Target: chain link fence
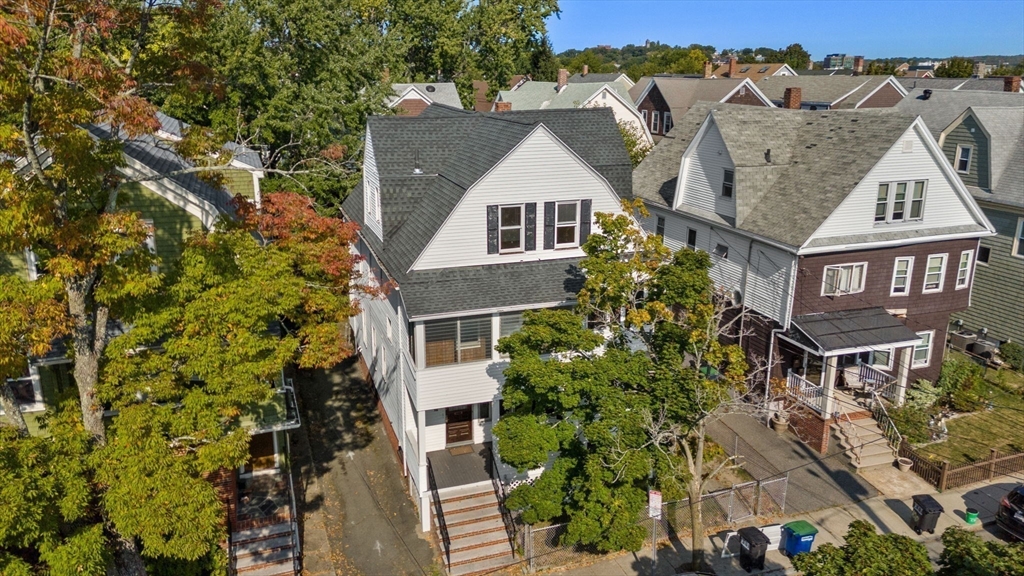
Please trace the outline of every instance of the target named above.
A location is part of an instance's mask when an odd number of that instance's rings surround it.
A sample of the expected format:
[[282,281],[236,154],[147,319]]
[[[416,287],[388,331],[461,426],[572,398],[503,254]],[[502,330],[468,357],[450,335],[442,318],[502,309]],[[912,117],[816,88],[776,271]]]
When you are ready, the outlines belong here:
[[[729,527],[737,522],[756,517],[772,517],[784,514],[788,476],[781,476],[769,480],[749,482],[705,495],[699,503],[705,533]],[[517,517],[516,545],[529,571],[580,562],[596,560],[600,553],[596,548],[577,543],[569,544],[564,542],[568,529],[568,524],[559,524],[538,528],[523,524]],[[660,519],[648,518],[646,508],[637,523],[648,535],[652,534],[652,523],[657,523],[657,533],[659,541],[674,537],[680,540],[691,537],[692,529],[692,515],[688,499],[663,503]]]

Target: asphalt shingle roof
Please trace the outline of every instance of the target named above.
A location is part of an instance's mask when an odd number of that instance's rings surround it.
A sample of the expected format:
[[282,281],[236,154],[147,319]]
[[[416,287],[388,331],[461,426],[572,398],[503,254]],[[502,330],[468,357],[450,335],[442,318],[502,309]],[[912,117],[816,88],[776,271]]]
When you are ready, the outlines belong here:
[[802,75],[800,76],[785,76],[767,77],[757,83],[758,88],[770,99],[777,104],[782,102],[786,88],[797,87],[801,89],[801,101],[829,104],[838,103],[833,107],[843,109],[851,109],[861,100],[887,80],[890,76],[816,76]]
[[[684,205],[678,210],[723,223],[796,248],[802,246],[878,161],[914,122],[915,118],[889,109],[809,111],[774,109],[725,104],[699,104],[677,120],[672,132],[645,159],[634,173],[634,194],[655,205],[670,206],[675,192],[682,155],[709,114],[718,128],[736,168],[737,196],[737,218],[734,224],[719,216]],[[766,149],[771,149],[771,164],[764,157]]]
[[908,91],[919,88],[977,91],[992,91],[1001,92],[1004,88],[1004,82],[1002,78],[928,78],[900,77],[896,80]]
[[737,63],[737,73],[734,77],[729,75],[729,64],[727,63],[719,66],[713,71],[713,75],[720,78],[749,78],[755,83],[762,79],[773,75],[787,65],[784,63],[763,63],[743,64]]
[[434,82],[432,83],[396,83],[392,84],[392,90],[394,95],[388,98],[385,103],[390,107],[396,103],[401,95],[411,87],[415,87],[418,91],[431,100],[432,103],[441,104],[458,108],[462,108],[462,104],[455,84],[451,82]]
[[816,344],[826,352],[854,348],[868,348],[921,340],[913,331],[881,307],[795,316],[792,323]]
[[673,125],[675,125],[675,119],[684,114],[697,102],[719,102],[724,99],[743,82],[745,78],[717,78],[713,79],[697,78],[667,77],[654,76],[641,78],[634,87],[629,91],[634,101],[642,96],[650,81],[654,82],[662,96],[672,111]]
[[1024,207],[1024,103],[1016,107],[970,107],[973,113],[990,137],[989,158],[991,170],[991,189],[986,191],[974,186],[968,187],[975,197],[983,200],[1018,207]]
[[919,87],[913,90],[894,107],[901,112],[921,116],[930,131],[936,137],[968,108],[973,106],[984,107],[1024,107],[1024,94],[1020,93],[932,89],[931,95],[928,99],[924,99],[924,88]]
[[[233,158],[245,164],[254,168],[263,168],[262,162],[258,153],[251,149],[234,142],[229,141],[224,144],[224,148],[231,152]],[[161,130],[175,138],[182,138],[190,125],[185,122],[170,116],[158,110],[156,113],[156,119],[161,123]]]
[[[576,263],[574,259],[414,271],[408,270],[470,187],[538,126],[542,124],[606,179],[620,197],[631,196],[631,165],[610,108],[569,109],[476,113],[433,104],[417,117],[372,116],[366,128],[371,135],[380,181],[384,242],[371,233],[362,234],[380,263],[398,285],[410,317],[502,306],[563,301],[575,295],[580,286],[569,273]],[[360,183],[346,199],[341,207],[346,217],[363,225],[363,189]],[[523,178],[543,178],[545,174],[523,174]],[[417,163],[423,174],[413,175]]]
[[568,78],[568,83],[601,83],[620,82],[628,87],[631,84],[622,80],[623,77],[629,78],[624,73],[620,72],[615,72],[611,73],[589,73],[585,75],[578,73],[574,74]]
[[591,82],[569,83],[561,91],[557,90],[557,82],[528,81],[515,90],[504,90],[499,93],[498,100],[511,103],[513,111],[567,108],[578,108],[589,99],[606,86],[618,94],[629,106],[633,106],[627,87],[622,82]]

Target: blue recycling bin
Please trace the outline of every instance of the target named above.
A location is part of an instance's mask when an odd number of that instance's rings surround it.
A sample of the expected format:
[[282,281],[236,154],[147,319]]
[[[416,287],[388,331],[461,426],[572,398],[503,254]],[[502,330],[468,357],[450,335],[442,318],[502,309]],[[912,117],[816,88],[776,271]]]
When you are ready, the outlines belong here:
[[810,552],[818,530],[808,522],[801,520],[788,523],[783,526],[785,547],[783,552],[786,556],[791,557],[795,556],[796,554]]

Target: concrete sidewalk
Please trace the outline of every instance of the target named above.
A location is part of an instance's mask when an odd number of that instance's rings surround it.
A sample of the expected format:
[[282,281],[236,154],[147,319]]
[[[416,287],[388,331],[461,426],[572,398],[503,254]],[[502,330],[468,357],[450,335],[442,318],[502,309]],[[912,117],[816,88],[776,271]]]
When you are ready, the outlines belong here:
[[[941,534],[948,527],[959,526],[979,533],[983,540],[999,540],[1006,538],[993,523],[1000,499],[1017,483],[1013,481],[996,481],[938,494],[925,482],[911,473],[900,473],[895,468],[869,471],[863,476],[878,490],[879,495],[856,503],[787,516],[776,521],[782,524],[795,520],[807,520],[820,530],[813,544],[815,548],[826,542],[841,546],[849,524],[858,519],[870,522],[882,533],[899,533],[925,544],[934,563],[942,552]],[[587,566],[551,571],[577,576],[646,576],[651,574],[651,553],[649,547],[637,553],[622,553]],[[940,518],[934,535],[928,534],[917,535],[911,526],[911,495],[929,492],[943,505],[944,511]],[[665,576],[677,574],[690,560],[689,538],[682,542],[673,538],[659,544],[656,575]],[[705,550],[717,575],[747,575],[746,571],[740,568],[738,556],[722,558],[723,533],[705,538]],[[768,552],[763,572],[754,570],[753,574],[797,574],[790,561],[778,549]],[[967,525],[964,519],[967,507],[979,510],[979,521],[973,525]]]

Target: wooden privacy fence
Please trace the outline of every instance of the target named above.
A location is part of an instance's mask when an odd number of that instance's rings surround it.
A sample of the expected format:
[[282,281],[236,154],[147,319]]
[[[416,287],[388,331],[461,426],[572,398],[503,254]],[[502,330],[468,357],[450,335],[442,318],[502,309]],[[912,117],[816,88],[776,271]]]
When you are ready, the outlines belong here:
[[947,461],[936,463],[916,451],[904,440],[899,447],[899,456],[910,459],[913,463],[912,470],[925,480],[934,486],[941,492],[979,482],[990,481],[999,476],[1011,475],[1024,471],[1024,451],[1001,455],[993,448],[987,460],[962,464],[954,466]]

